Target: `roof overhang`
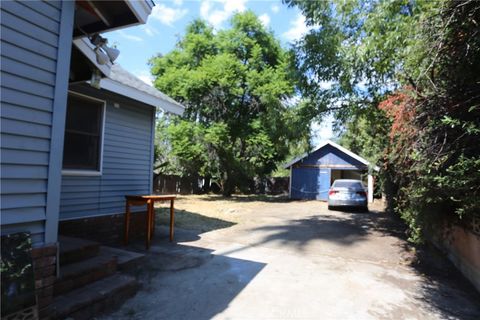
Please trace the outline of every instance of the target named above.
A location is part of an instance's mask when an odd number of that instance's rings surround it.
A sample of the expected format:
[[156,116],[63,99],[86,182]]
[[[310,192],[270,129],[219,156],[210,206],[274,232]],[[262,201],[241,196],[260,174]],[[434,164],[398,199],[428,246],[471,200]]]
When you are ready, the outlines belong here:
[[127,6],[128,6],[137,18],[139,22],[139,24],[145,24],[147,21],[148,17],[151,13],[154,5],[153,1],[143,1],[133,0],[135,1],[129,0],[131,1],[126,1]]
[[129,26],[137,25],[146,23],[148,17],[151,13],[154,6],[153,0],[122,0],[112,1],[90,0],[76,0],[75,23],[73,37],[76,38],[86,36],[90,36],[96,33],[102,33],[119,29]]
[[74,46],[106,77],[110,76],[110,72],[112,64],[108,61],[107,63],[102,65],[98,64],[94,50],[94,45],[86,38],[81,38],[73,41]]
[[370,168],[378,172],[380,168],[379,167],[375,165],[373,166],[365,159],[345,148],[330,140],[328,140],[318,146],[313,150],[309,153],[305,153],[302,155],[292,160],[286,164],[284,166],[285,169],[289,168],[296,163],[301,161],[309,155],[319,150],[327,145],[330,145],[358,161]]
[[74,48],[72,52],[72,60],[70,68],[70,82],[72,83],[90,80],[93,73],[99,70],[103,77],[109,77],[112,64],[109,62],[102,65],[98,64],[94,50],[94,45],[89,41],[89,37],[95,34],[114,30],[127,27],[132,25],[145,24],[155,4],[150,0],[125,0],[111,1],[89,0],[76,0],[75,21],[73,35],[74,39],[73,42]]
[[127,97],[134,100],[142,102],[149,105],[153,107],[160,108],[166,112],[178,115],[182,115],[185,108],[179,104],[175,104],[167,100],[156,97],[149,94],[145,92],[118,82],[108,78],[103,78],[100,83],[100,87],[105,90]]

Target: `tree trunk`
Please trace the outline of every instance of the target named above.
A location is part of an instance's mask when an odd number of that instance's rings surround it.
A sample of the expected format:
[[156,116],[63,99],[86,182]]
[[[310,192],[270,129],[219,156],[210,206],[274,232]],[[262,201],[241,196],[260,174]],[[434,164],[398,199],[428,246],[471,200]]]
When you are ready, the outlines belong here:
[[222,195],[226,197],[231,197],[232,194],[235,188],[235,187],[231,178],[231,176],[229,173],[225,172],[224,175],[223,187],[222,191]]

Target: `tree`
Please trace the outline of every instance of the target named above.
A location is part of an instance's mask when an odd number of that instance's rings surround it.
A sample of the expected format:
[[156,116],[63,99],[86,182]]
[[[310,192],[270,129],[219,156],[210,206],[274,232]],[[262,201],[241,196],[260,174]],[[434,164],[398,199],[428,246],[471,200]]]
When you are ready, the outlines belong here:
[[[409,224],[413,232],[411,233],[413,240],[421,240],[424,231],[443,223],[459,223],[468,228],[480,209],[480,151],[477,145],[480,140],[480,43],[478,23],[480,19],[480,3],[473,1],[447,1],[442,8],[438,20],[419,26],[432,53],[426,58],[425,69],[421,71],[424,77],[415,91],[409,90],[409,98],[399,105],[406,117],[394,119],[401,124],[392,127],[393,145],[404,144],[403,152],[395,151],[386,159],[388,164],[395,168],[396,173],[393,177],[398,189],[396,196],[396,209]],[[414,130],[414,135],[408,130],[396,130],[406,125]]]
[[[480,152],[476,142],[480,141],[480,39],[478,35],[480,16],[480,3],[468,0],[456,1],[452,0],[338,1],[328,2],[318,1],[284,0],[290,5],[298,6],[314,29],[296,44],[295,63],[299,71],[300,86],[305,96],[322,102],[315,107],[317,112],[334,111],[345,129],[342,142],[381,162],[383,180],[388,187],[386,191],[391,207],[406,220],[410,228],[411,241],[421,241],[425,229],[447,221],[467,224],[480,209]],[[331,82],[331,88],[321,86],[322,82]],[[387,132],[389,137],[382,139],[378,134]]]
[[389,131],[392,121],[378,105],[391,93],[408,85],[414,93],[429,77],[424,71],[430,62],[431,49],[422,28],[424,24],[436,25],[440,19],[440,14],[445,1],[411,0],[374,1],[354,0],[312,1],[302,0],[283,0],[287,5],[299,7],[311,29],[302,39],[293,44],[294,67],[299,88],[304,98],[309,100],[310,114],[321,117],[326,113],[334,113],[337,122],[335,127],[343,133],[342,143],[358,152],[375,163],[383,162],[389,139],[383,135]]
[[179,166],[175,158],[172,154],[172,149],[169,137],[168,136],[168,128],[170,121],[170,116],[159,112],[156,116],[155,134],[154,155],[154,174],[179,174],[178,169]]
[[298,70],[297,78],[302,95],[309,100],[314,113],[334,112],[340,121],[344,121],[356,113],[358,109],[375,108],[385,94],[396,90],[404,85],[416,86],[427,62],[425,58],[429,53],[419,26],[426,21],[436,19],[442,7],[442,1],[420,0],[416,1],[404,0],[381,1],[353,0],[313,1],[303,0],[283,0],[290,6],[296,6],[302,11],[311,30],[293,46],[295,70]]
[[187,28],[185,36],[179,40],[174,50],[163,56],[154,57],[151,61],[151,72],[156,77],[155,82],[156,87],[184,104],[187,108],[182,120],[173,121],[168,129],[173,154],[177,157],[184,172],[191,175],[195,173],[213,177],[218,179],[225,195],[229,195],[237,188],[245,191],[252,177],[266,175],[276,169],[278,163],[284,160],[289,151],[289,145],[308,139],[309,126],[305,124],[295,106],[289,106],[285,101],[294,94],[294,87],[288,71],[288,55],[270,30],[266,30],[253,12],[237,13],[231,20],[232,28],[216,32],[202,20],[195,20]]

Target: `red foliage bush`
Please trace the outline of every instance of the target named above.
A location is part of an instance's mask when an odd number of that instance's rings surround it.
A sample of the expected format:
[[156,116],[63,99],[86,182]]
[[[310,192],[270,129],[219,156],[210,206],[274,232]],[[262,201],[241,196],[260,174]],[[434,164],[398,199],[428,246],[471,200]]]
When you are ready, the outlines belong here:
[[383,110],[387,116],[392,122],[390,133],[390,139],[392,143],[395,138],[402,140],[408,140],[414,138],[418,131],[413,123],[416,115],[415,100],[414,100],[411,88],[407,87],[389,96],[379,104],[379,109]]

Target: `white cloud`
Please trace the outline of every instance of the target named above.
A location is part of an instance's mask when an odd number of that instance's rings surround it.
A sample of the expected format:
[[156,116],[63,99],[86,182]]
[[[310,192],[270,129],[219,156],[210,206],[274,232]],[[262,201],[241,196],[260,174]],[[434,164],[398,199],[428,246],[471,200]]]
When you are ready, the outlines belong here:
[[279,12],[280,8],[278,5],[273,5],[271,8],[272,12],[277,13]]
[[[200,14],[202,18],[206,20],[211,24],[217,29],[221,27],[224,22],[231,17],[234,13],[238,12],[242,12],[246,10],[246,6],[245,5],[248,0],[206,0],[201,3],[200,10]],[[220,5],[220,8],[217,6]]]
[[148,21],[147,24],[141,26],[147,35],[152,36],[157,35],[159,34],[158,30],[157,30],[153,27],[148,25]]
[[269,15],[265,13],[265,14],[260,15],[259,18],[263,25],[266,27],[270,24],[271,19]]
[[181,6],[183,4],[183,0],[173,0],[173,3],[177,6]]
[[305,22],[305,17],[301,14],[299,13],[295,19],[290,22],[291,28],[282,35],[289,41],[293,41],[298,40],[304,35],[312,28],[308,27]]
[[118,33],[124,38],[132,41],[139,42],[143,41],[144,40],[140,37],[128,34],[124,31],[123,30],[119,30]]
[[178,21],[186,15],[188,11],[187,9],[175,8],[169,7],[163,4],[158,4],[156,5],[155,5],[152,11],[151,16],[153,18],[160,21],[162,23],[169,26],[172,26],[174,22]]

